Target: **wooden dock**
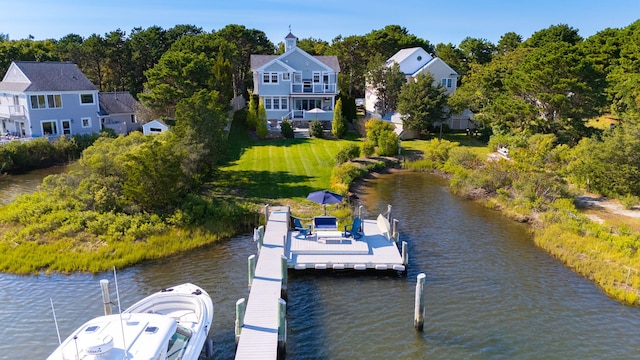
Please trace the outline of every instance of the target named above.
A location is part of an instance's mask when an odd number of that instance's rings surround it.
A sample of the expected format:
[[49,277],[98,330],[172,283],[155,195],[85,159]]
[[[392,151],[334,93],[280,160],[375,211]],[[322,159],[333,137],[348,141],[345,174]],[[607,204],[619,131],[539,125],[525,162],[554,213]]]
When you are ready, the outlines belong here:
[[273,360],[277,358],[278,344],[279,312],[282,284],[282,257],[285,253],[285,240],[288,232],[289,214],[288,209],[283,211],[275,211],[270,214],[263,238],[263,244],[260,250],[255,270],[255,274],[247,302],[242,329],[236,352],[236,359],[266,359]]
[[407,264],[406,243],[402,244],[402,253],[397,246],[397,236],[389,225],[389,219],[379,215],[376,220],[362,220],[363,236],[357,240],[344,237],[341,231],[325,232],[315,232],[308,236],[303,236],[297,231],[290,231],[290,215],[288,207],[275,209],[268,217],[260,249],[239,335],[235,359],[266,359],[273,360],[278,358],[278,348],[284,345],[282,338],[286,338],[286,327],[281,326],[283,314],[282,303],[283,276],[286,288],[286,272],[283,268],[283,255],[286,259],[287,269],[303,270],[307,269],[322,270],[390,270],[404,272]]

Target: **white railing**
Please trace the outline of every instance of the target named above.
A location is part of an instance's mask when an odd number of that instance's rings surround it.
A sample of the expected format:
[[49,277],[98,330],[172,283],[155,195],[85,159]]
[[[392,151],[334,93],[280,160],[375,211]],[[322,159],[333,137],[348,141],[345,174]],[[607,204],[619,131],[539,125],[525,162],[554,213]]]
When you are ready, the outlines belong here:
[[296,83],[292,84],[291,89],[291,93],[298,94],[302,93],[305,94],[312,94],[337,93],[337,84],[323,83],[318,83],[305,82],[301,83]]
[[1,106],[0,107],[0,116],[2,116],[12,118],[24,118],[26,114],[25,109],[23,105],[3,105]]

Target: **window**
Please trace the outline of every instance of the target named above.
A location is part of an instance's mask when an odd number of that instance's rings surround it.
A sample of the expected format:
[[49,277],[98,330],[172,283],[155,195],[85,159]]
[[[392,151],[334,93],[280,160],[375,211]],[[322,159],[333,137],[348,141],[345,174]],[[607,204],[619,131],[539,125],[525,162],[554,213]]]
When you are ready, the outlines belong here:
[[131,114],[130,119],[131,117],[131,123],[137,123],[137,120],[135,114]]
[[49,135],[56,135],[58,134],[57,123],[54,119],[49,121],[43,121],[41,122],[42,130],[42,134],[46,136]]
[[320,83],[320,73],[318,72],[314,72],[313,75],[313,83]]
[[93,94],[80,94],[80,102],[85,105],[94,104],[94,98]]
[[276,84],[278,83],[278,73],[276,72],[267,72],[263,73],[263,83],[267,83]]
[[302,82],[302,74],[299,72],[295,72],[294,75],[294,83],[298,83],[298,84]]
[[83,128],[87,128],[91,127],[91,118],[85,117],[86,118],[81,118],[81,123]]
[[451,88],[452,86],[452,79],[450,78],[445,78],[441,79],[441,85],[442,87]]
[[288,99],[287,97],[269,96],[264,96],[263,99],[264,106],[266,110],[288,110]]
[[47,98],[48,108],[62,108],[61,95],[57,94],[58,95],[47,95]]
[[45,97],[44,95],[32,95],[30,96],[31,108],[34,109],[39,109],[46,108],[46,104]]
[[289,72],[286,72],[282,73],[282,80],[285,81],[289,81],[290,79],[290,74]]

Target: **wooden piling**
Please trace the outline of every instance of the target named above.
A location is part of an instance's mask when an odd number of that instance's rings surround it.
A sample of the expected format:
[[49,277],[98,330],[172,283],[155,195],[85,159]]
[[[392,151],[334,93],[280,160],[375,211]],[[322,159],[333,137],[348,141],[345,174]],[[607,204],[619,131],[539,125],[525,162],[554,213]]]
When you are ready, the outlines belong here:
[[392,205],[388,204],[387,213],[387,221],[390,222],[391,222],[392,216]]
[[104,311],[105,316],[106,315],[111,315],[112,313],[112,304],[110,298],[109,284],[109,280],[105,279],[101,279],[103,280],[100,280],[100,284],[102,295]]
[[423,331],[424,323],[424,315],[425,311],[424,300],[424,287],[426,276],[424,273],[420,273],[417,277],[415,296],[414,321],[414,325],[415,329],[419,331]]
[[402,241],[402,255],[401,253],[403,265],[408,266],[408,244],[406,241]]
[[265,206],[265,223],[267,223],[269,218],[269,206],[267,203]]
[[257,259],[255,254],[248,256],[248,285],[250,291],[255,275],[255,272]]
[[246,308],[246,298],[240,298],[236,303],[236,308],[235,331],[235,341],[237,345],[240,338],[241,331],[244,324],[244,319]]
[[286,350],[286,301],[282,299],[278,299],[279,305],[278,317],[279,315],[278,322],[278,353],[281,354],[280,356],[282,359]]
[[392,224],[392,232],[394,240],[397,243],[399,236],[399,230],[398,228],[399,224],[399,220],[398,220],[394,218]]

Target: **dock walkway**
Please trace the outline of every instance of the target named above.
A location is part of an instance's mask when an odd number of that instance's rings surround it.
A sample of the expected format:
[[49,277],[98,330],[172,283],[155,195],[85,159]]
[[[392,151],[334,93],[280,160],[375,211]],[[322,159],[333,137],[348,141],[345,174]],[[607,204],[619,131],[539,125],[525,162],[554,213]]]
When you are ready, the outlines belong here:
[[282,278],[281,258],[285,253],[285,241],[288,231],[289,212],[288,211],[275,211],[270,214],[265,231],[255,270],[255,274],[247,302],[242,330],[238,344],[235,359],[265,359],[272,360],[277,359],[278,341],[279,300],[281,296]]

